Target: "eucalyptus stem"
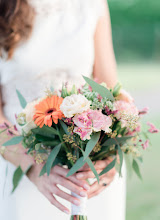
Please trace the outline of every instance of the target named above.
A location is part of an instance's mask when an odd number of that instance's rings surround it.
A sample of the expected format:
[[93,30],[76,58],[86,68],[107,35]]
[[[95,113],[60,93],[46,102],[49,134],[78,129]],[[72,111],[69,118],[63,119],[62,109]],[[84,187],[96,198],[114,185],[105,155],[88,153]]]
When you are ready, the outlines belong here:
[[87,216],[76,215],[72,215],[70,219],[71,220],[87,220]]
[[[69,151],[65,144],[59,131],[58,125],[56,125],[56,129],[58,133],[58,135],[60,139],[62,145],[65,149],[66,152],[69,153]],[[73,167],[74,164],[71,160],[70,162]]]

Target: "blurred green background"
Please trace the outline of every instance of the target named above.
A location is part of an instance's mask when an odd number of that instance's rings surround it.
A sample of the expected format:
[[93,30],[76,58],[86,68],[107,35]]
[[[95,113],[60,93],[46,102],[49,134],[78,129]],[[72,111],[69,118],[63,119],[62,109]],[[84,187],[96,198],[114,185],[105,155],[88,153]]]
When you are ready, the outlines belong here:
[[160,55],[160,0],[108,0],[111,16],[112,25],[113,33],[113,38],[116,56],[118,61],[122,61],[127,59],[130,60],[131,56],[135,61],[144,60],[153,60],[159,61]]
[[[160,49],[160,0],[108,0],[110,10],[112,26],[114,48],[118,65],[119,80],[123,83],[124,87],[134,96],[135,101],[139,108],[148,107],[150,108],[150,113],[144,118],[144,122],[151,121],[160,129]],[[130,179],[128,174],[127,190],[127,216],[126,220],[136,220],[134,219],[143,220],[160,220],[160,174],[159,170],[160,164],[160,134],[153,134],[151,138],[152,145],[149,149],[145,151],[144,158],[144,162],[141,167],[141,171],[143,176],[143,181],[140,181],[134,173]]]

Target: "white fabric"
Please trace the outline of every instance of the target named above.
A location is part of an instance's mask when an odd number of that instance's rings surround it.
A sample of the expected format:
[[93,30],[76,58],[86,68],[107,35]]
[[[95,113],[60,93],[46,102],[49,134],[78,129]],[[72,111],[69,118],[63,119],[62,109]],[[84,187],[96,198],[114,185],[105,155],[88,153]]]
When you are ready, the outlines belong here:
[[[69,81],[78,84],[82,82],[82,75],[90,76],[92,74],[94,61],[94,35],[97,22],[100,16],[103,16],[105,12],[104,7],[104,0],[30,0],[37,14],[31,38],[17,48],[12,59],[8,61],[0,58],[0,68],[2,91],[4,106],[3,110],[7,118],[13,123],[15,123],[14,114],[20,112],[21,110],[15,91],[18,88],[28,101],[30,101],[42,95],[46,86],[53,85],[56,89],[64,82]],[[0,219],[5,220],[32,220],[36,219],[41,220],[48,219],[64,220],[70,218],[58,210],[53,206],[47,200],[25,176],[16,192],[12,196],[10,193],[12,186],[12,175],[14,170],[14,166],[0,158]],[[107,188],[105,192],[94,198],[89,201],[87,211],[89,219],[96,220],[100,215],[107,220],[125,220],[125,169],[123,166],[124,178],[120,179],[116,176],[114,182]],[[8,165],[8,173],[4,193],[3,188],[5,181],[5,173]],[[68,202],[63,202],[68,206],[71,206]]]
[[77,194],[72,192],[71,195],[74,196],[74,197],[79,199],[81,203],[79,204],[81,205],[77,206],[73,204],[71,206],[71,215],[78,215],[87,216],[87,204],[88,198],[86,197],[82,197],[78,195]]

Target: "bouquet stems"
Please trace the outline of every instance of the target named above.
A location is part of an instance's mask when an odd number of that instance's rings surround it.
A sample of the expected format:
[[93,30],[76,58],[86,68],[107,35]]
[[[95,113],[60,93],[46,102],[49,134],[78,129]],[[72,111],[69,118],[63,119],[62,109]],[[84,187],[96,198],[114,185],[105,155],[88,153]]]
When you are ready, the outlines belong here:
[[72,215],[70,219],[71,220],[87,220],[87,216],[77,215]]
[[82,197],[72,192],[71,194],[75,197],[79,199],[81,202],[80,206],[75,206],[77,205],[72,204],[72,212],[70,220],[87,220],[86,207],[87,209],[87,202],[88,198],[86,197]]

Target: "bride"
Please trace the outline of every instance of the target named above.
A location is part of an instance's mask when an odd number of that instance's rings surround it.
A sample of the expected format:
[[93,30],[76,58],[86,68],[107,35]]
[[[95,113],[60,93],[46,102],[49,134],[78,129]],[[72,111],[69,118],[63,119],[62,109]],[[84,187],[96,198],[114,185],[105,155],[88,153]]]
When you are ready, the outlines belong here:
[[[44,91],[48,86],[52,85],[56,88],[60,88],[62,82],[66,82],[79,84],[83,83],[82,75],[90,76],[92,75],[100,81],[106,82],[109,87],[113,87],[117,83],[116,68],[116,64],[112,44],[110,20],[107,4],[105,0],[14,0],[8,1],[4,0],[0,0],[0,82],[1,86],[0,113],[0,123],[7,122],[11,124],[15,124],[15,118],[14,114],[21,111],[16,94],[16,88],[26,97],[27,101],[31,101],[41,95],[41,91]],[[72,203],[78,206],[80,202],[78,199],[70,195],[70,190],[83,197],[88,196],[89,198],[87,210],[89,219],[96,220],[101,216],[107,220],[125,220],[125,194],[126,178],[125,167],[123,167],[123,178],[119,178],[118,175],[114,169],[101,177],[100,184],[94,182],[90,187],[85,179],[94,177],[88,167],[84,166],[80,173],[66,179],[67,168],[56,166],[52,171],[50,176],[39,177],[39,173],[42,167],[35,164],[31,157],[25,154],[23,147],[21,145],[8,147],[3,153],[1,146],[0,169],[0,219],[5,220],[31,220],[36,219],[40,220],[49,219],[61,220],[70,218],[65,214],[70,214],[70,204]],[[16,166],[21,165],[24,171],[31,164],[33,164],[32,168],[23,179],[15,193],[11,194],[12,184],[12,176]],[[96,163],[95,167],[99,173],[110,161],[107,159]],[[1,139],[1,144],[5,141]]]

